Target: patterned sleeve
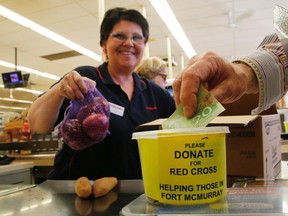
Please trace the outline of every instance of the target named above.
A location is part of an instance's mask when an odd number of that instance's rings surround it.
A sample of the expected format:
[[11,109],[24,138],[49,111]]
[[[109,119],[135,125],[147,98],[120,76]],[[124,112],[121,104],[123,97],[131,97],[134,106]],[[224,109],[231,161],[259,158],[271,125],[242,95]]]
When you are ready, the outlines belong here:
[[279,101],[278,100],[282,98],[286,92],[287,87],[288,83],[288,60],[282,45],[279,39],[276,34],[267,35],[256,51],[249,55],[237,58],[235,61],[245,63],[251,67],[255,73],[257,77],[259,85],[259,98],[258,107],[251,111],[252,115],[258,114],[263,111],[268,109],[272,105]]

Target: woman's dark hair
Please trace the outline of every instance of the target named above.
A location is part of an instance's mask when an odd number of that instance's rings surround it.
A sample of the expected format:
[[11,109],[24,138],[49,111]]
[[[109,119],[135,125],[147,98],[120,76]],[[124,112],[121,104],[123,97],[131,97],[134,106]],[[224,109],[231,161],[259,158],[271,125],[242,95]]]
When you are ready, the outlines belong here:
[[108,38],[112,30],[115,25],[116,24],[122,20],[126,20],[131,22],[136,23],[142,28],[143,35],[145,38],[145,43],[148,41],[149,37],[149,25],[147,21],[144,17],[139,11],[132,9],[121,8],[117,7],[118,8],[113,8],[108,10],[105,14],[103,20],[101,24],[100,33],[100,45],[102,46],[103,44]]

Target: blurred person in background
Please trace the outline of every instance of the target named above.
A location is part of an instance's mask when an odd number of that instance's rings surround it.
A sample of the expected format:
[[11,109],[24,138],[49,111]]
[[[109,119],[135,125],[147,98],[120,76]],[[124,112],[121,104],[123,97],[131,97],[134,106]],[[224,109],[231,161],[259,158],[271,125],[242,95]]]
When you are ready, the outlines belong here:
[[166,64],[161,58],[154,56],[155,57],[150,57],[143,59],[137,67],[136,67],[135,71],[140,77],[145,78],[152,81],[157,84],[161,87],[165,89],[165,86],[167,77],[166,68]]

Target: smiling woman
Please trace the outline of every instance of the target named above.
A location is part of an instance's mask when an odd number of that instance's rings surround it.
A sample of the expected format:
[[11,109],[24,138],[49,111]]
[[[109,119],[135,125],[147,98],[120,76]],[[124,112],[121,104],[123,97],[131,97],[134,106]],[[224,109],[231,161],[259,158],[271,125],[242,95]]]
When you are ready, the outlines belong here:
[[[166,118],[170,116],[175,109],[175,104],[173,98],[169,93],[152,82],[141,78],[134,72],[135,68],[141,60],[144,52],[145,45],[149,38],[149,26],[147,21],[140,12],[132,9],[118,8],[114,8],[106,11],[100,30],[100,42],[103,52],[106,57],[107,61],[98,67],[88,66],[84,66],[78,67],[65,75],[60,81],[56,83],[44,94],[34,101],[30,108],[28,115],[29,122],[32,130],[41,133],[47,133],[52,131],[55,126],[62,122],[65,113],[71,101],[78,100],[82,101],[89,91],[84,83],[90,83],[94,87],[89,90],[94,91],[96,82],[96,88],[110,104],[109,134],[100,142],[86,149],[80,151],[70,148],[68,143],[64,143],[62,148],[55,157],[54,168],[49,178],[54,179],[76,179],[82,176],[86,176],[90,179],[96,179],[107,176],[113,176],[119,179],[137,179],[142,178],[137,142],[131,139],[134,131],[138,125],[160,118]],[[92,128],[96,132],[100,128]]]

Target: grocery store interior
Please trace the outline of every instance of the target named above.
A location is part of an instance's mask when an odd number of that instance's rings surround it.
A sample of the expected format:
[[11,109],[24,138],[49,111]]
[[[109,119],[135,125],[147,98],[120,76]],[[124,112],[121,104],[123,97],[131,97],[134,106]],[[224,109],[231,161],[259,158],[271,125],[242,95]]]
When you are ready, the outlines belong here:
[[[168,77],[166,88],[170,89],[174,78],[184,69],[189,59],[195,55],[210,51],[216,52],[230,61],[237,57],[252,53],[267,35],[275,32],[273,21],[273,12],[276,4],[288,9],[288,0],[280,0],[170,0],[164,1],[171,9],[166,12],[163,8],[157,8],[157,1],[151,0],[26,0],[0,0],[0,72],[2,76],[0,80],[0,160],[0,184],[12,184],[37,185],[44,182],[53,165],[55,155],[60,148],[62,143],[58,133],[44,134],[38,134],[31,131],[26,117],[30,106],[35,99],[68,72],[79,66],[86,65],[98,66],[104,61],[102,50],[99,43],[99,27],[106,9],[117,7],[124,7],[139,10],[148,20],[150,32],[150,37],[145,49],[145,57],[158,56],[166,62]],[[280,117],[281,137],[281,142],[273,154],[280,154],[281,159],[288,159],[288,140],[286,134],[285,123],[288,119],[288,98],[286,94],[275,106]],[[240,176],[264,178],[288,177],[288,171],[281,169],[283,162],[275,166],[254,175],[244,168],[247,173],[239,171],[239,175],[231,175],[231,183]],[[8,85],[4,83],[4,74],[16,73],[20,74],[21,84]],[[261,129],[257,128],[255,133],[262,133]],[[265,117],[258,121],[266,122]]]

